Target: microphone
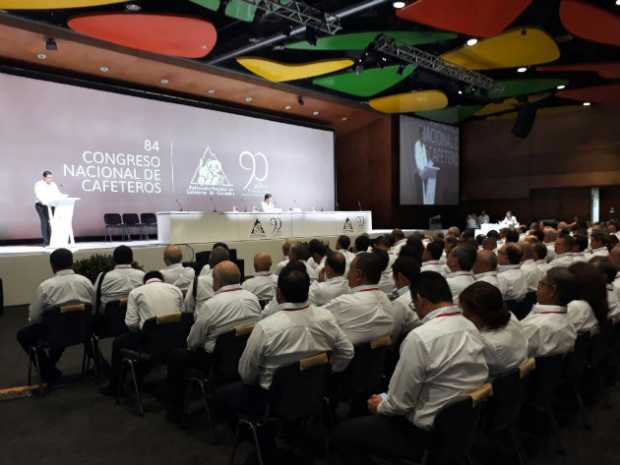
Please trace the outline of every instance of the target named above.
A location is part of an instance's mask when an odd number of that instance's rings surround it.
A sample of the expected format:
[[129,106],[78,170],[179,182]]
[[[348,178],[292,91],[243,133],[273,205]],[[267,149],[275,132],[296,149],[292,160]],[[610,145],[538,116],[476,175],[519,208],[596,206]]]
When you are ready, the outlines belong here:
[[176,200],[175,198],[175,201],[177,205],[180,209],[181,212],[185,211],[184,210],[182,205],[177,198]]
[[362,210],[362,205],[360,201],[358,199],[357,201],[358,207],[361,212]]

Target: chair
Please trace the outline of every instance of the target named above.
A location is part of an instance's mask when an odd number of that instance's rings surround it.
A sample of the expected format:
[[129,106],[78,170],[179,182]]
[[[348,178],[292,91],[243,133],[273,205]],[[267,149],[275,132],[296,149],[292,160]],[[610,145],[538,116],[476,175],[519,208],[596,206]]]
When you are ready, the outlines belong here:
[[140,213],[140,222],[143,227],[143,232],[146,239],[149,239],[151,234],[157,235],[158,232],[157,227],[157,218],[155,213]]
[[264,300],[259,300],[259,303],[261,307],[261,309],[263,309],[267,306],[270,301],[269,299],[262,299]]
[[513,312],[519,321],[520,320],[524,319],[530,312],[533,307],[536,303],[537,299],[536,292],[528,292],[525,297],[522,301],[518,302]]
[[92,329],[93,325],[91,304],[75,303],[51,307],[42,313],[42,321],[46,334],[45,339],[29,349],[28,385],[31,385],[33,363],[41,377],[39,355],[41,351],[58,350],[81,344],[84,348],[82,362],[82,375],[86,372],[92,358]]
[[591,342],[583,377],[587,382],[582,382],[582,394],[587,402],[594,402],[598,396],[604,389],[603,370],[603,363],[610,349],[609,345],[611,341],[608,333],[599,333],[591,337]]
[[[216,441],[214,425],[211,412],[210,401],[214,395],[215,388],[220,385],[237,381],[240,377],[238,371],[238,364],[246,345],[248,339],[255,325],[251,324],[236,327],[230,331],[219,335],[216,340],[215,348],[212,354],[208,375],[200,370],[191,370],[187,377],[188,389],[190,389],[193,385],[197,386],[200,392],[204,408],[207,414],[212,441]],[[187,402],[184,408],[184,413],[187,414],[188,407]]]
[[125,236],[125,228],[121,215],[117,213],[104,213],[104,236],[105,240],[113,240],[112,234],[115,229],[119,230],[123,240]]
[[125,324],[125,317],[127,309],[127,297],[117,300],[108,302],[105,306],[103,313],[95,314],[94,321],[94,335],[93,340],[95,351],[96,362],[100,368],[101,366],[100,352],[98,342],[101,339],[116,337],[129,331]]
[[261,448],[258,436],[258,430],[268,422],[303,420],[318,416],[323,424],[327,373],[330,369],[329,360],[327,353],[321,353],[276,370],[268,395],[267,403],[264,415],[257,417],[240,417],[238,421],[233,449],[230,463],[234,463],[240,436],[241,427],[245,426],[251,431],[258,458],[259,464],[264,465]]
[[125,231],[128,240],[132,240],[132,229],[138,231],[137,233],[139,237],[143,237],[143,226],[140,222],[140,219],[137,213],[122,213],[122,220],[125,227]]
[[140,350],[122,349],[122,367],[116,395],[116,402],[119,404],[127,371],[130,374],[140,417],[144,415],[144,411],[137,374],[137,367],[146,363],[153,364],[165,363],[169,354],[172,350],[185,347],[187,337],[193,321],[193,315],[189,313],[178,313],[146,320],[142,329],[144,339]]
[[560,390],[565,386],[576,401],[578,406],[584,428],[591,431],[591,425],[589,420],[587,414],[581,394],[581,384],[583,376],[587,363],[591,345],[591,338],[590,333],[580,333],[576,340],[573,352],[567,354],[564,369],[564,384],[560,386]]

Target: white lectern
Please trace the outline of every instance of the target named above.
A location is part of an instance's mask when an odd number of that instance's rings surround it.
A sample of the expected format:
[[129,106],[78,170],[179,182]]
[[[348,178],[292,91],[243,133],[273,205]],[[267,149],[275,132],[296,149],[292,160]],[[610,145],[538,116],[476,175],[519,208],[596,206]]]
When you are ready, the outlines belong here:
[[439,167],[430,166],[426,166],[420,175],[423,181],[423,205],[435,205],[436,186],[437,180],[437,175],[440,169]]
[[[60,248],[75,244],[72,222],[75,203],[80,198],[64,197],[49,202],[48,206],[51,230],[50,247],[56,248]],[[53,215],[51,206],[55,209]]]

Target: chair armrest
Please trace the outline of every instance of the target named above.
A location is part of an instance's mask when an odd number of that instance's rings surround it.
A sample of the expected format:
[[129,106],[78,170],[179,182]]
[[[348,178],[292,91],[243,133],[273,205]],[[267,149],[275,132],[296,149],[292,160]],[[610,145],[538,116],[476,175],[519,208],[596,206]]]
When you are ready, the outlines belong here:
[[469,392],[468,395],[472,398],[474,405],[478,405],[481,402],[487,399],[492,395],[493,391],[492,385],[489,383],[487,383],[474,390]]

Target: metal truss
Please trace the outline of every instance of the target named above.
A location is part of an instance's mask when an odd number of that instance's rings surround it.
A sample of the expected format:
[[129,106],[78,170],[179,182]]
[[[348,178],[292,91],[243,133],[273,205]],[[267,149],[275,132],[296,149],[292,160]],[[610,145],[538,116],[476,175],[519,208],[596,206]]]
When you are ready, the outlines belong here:
[[439,57],[409,45],[397,41],[384,35],[380,35],[374,42],[375,49],[382,54],[396,58],[407,63],[414,64],[442,75],[471,85],[480,89],[491,90],[495,85],[494,80],[480,73],[463,68],[445,61]]
[[311,6],[299,1],[293,0],[241,0],[243,2],[256,7],[264,12],[276,15],[293,23],[331,35],[335,34],[342,29],[339,17],[335,15],[323,12]]

